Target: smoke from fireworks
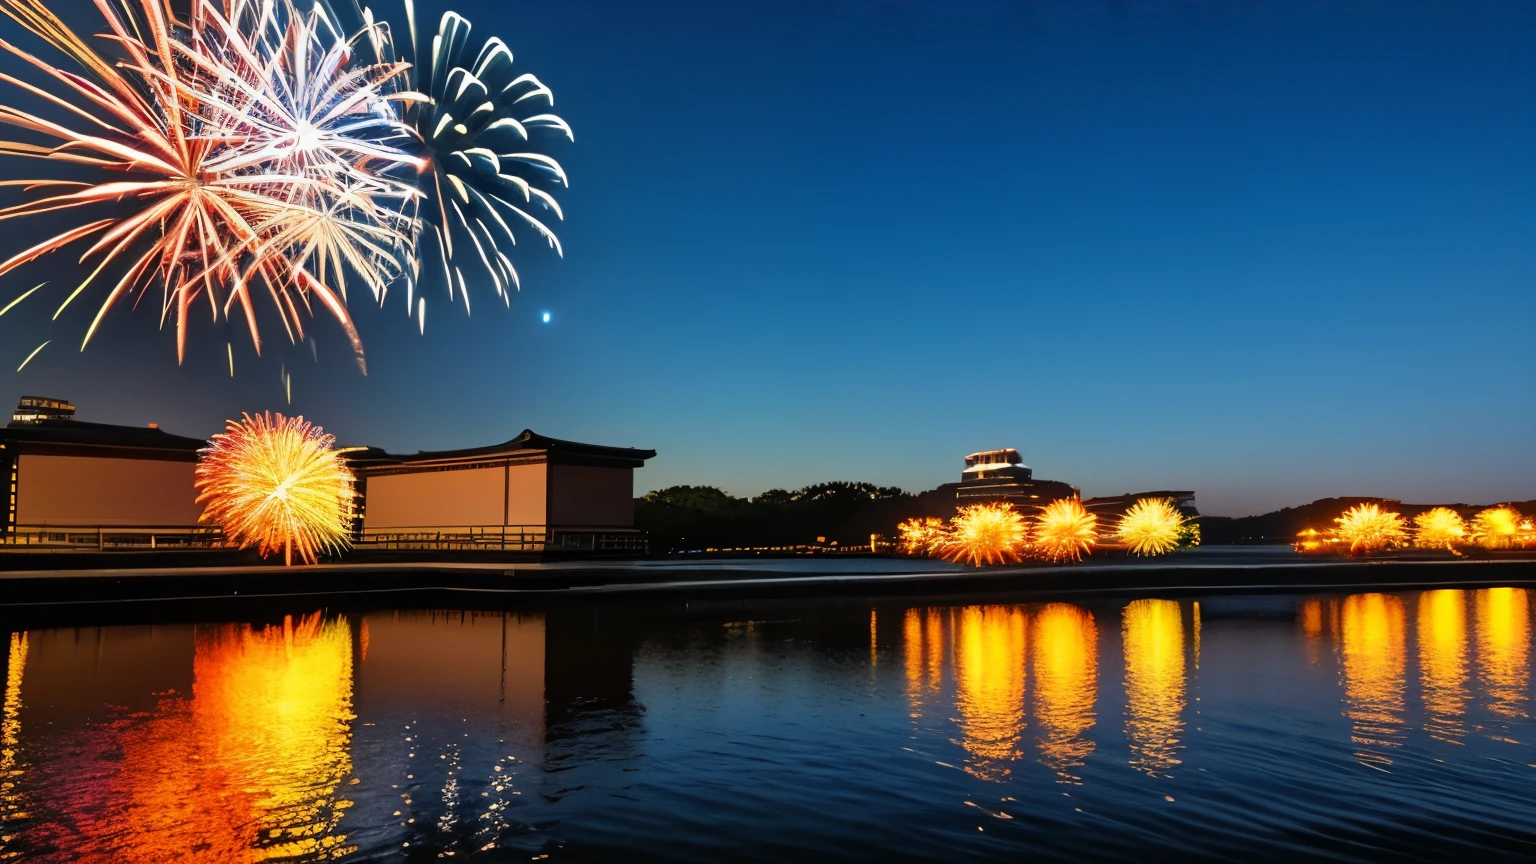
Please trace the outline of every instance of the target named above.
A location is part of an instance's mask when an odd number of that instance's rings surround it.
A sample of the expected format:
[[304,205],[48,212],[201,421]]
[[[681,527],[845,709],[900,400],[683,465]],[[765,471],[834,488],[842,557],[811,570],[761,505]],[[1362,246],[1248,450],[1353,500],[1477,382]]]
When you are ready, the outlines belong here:
[[1414,545],[1420,548],[1441,548],[1450,549],[1466,540],[1467,528],[1465,521],[1457,512],[1445,507],[1437,507],[1416,515],[1413,521],[1416,529]]
[[1384,510],[1374,503],[1362,503],[1348,510],[1334,521],[1338,524],[1333,533],[1341,540],[1349,543],[1350,554],[1359,554],[1382,550],[1403,544],[1408,539],[1402,514]]
[[1019,563],[1022,559],[1022,551],[1027,538],[1027,528],[1022,515],[1015,511],[1010,503],[997,504],[979,504],[961,508],[950,524],[948,531],[940,534],[933,546],[936,555],[949,561],[977,566],[988,564]]
[[1519,545],[1521,515],[1510,507],[1497,507],[1487,509],[1476,514],[1471,523],[1471,540],[1485,549],[1508,549]]
[[1116,537],[1134,554],[1148,556],[1167,554],[1179,548],[1186,520],[1170,499],[1139,499],[1122,517],[1116,529]]
[[221,526],[227,540],[243,549],[256,546],[262,558],[281,548],[289,565],[295,553],[307,563],[316,563],[320,551],[338,552],[348,548],[354,477],[333,447],[334,438],[301,418],[262,414],[244,416],[243,422],[229,421],[225,433],[215,435],[201,452],[195,475],[197,502],[205,507],[201,520]]
[[1083,556],[1097,540],[1097,517],[1088,513],[1077,499],[1059,499],[1046,506],[1036,520],[1034,531],[1035,538],[1034,546],[1038,554],[1054,561],[1074,560],[1081,561]]

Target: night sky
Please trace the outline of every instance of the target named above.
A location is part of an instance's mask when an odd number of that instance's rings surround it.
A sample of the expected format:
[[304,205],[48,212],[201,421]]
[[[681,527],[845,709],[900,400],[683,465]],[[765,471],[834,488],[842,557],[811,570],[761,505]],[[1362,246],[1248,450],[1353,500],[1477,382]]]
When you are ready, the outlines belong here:
[[[506,309],[482,283],[470,318],[433,283],[425,337],[406,316],[402,290],[380,310],[354,292],[351,304],[369,355],[366,377],[353,364],[338,326],[317,318],[314,346],[290,346],[274,326],[259,360],[240,330],[202,318],[180,369],[171,330],[158,331],[158,298],[114,311],[85,354],[78,344],[104,293],[96,288],[56,321],[48,319],[72,285],[53,284],[0,319],[0,402],[28,393],[73,399],[83,420],[143,424],[203,438],[240,411],[294,410],[352,443],[405,451],[475,446],[509,439],[526,427],[557,437],[660,451],[637,476],[636,493],[679,483],[718,485],[739,496],[840,478],[922,490],[957,478],[966,452],[1015,446],[1037,473],[1097,495],[1166,488],[1197,489],[1202,512],[1240,516],[1332,495],[1379,495],[1419,502],[1484,503],[1536,495],[1536,5],[1527,1],[1037,0],[781,0],[769,3],[454,0],[481,36],[502,35],[522,68],[547,82],[577,141],[551,150],[568,169],[562,260],[530,236],[513,251],[525,289]],[[40,281],[79,276],[61,257],[0,278],[0,306]],[[2,223],[0,249],[37,241],[46,226]],[[433,22],[448,5],[420,0],[419,15]],[[19,375],[14,368],[47,338],[55,340]],[[234,338],[237,377],[228,379],[224,344]],[[293,406],[286,406],[280,369],[293,371]],[[6,160],[0,177],[37,168]]]

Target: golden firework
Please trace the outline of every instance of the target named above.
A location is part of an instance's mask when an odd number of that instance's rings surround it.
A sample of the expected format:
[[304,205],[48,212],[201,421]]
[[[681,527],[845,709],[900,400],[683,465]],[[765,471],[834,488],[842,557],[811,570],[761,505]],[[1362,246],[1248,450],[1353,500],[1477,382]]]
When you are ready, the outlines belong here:
[[1078,499],[1062,499],[1053,502],[1045,507],[1036,521],[1034,545],[1037,553],[1054,561],[1071,560],[1081,561],[1083,556],[1097,540],[1097,519],[1095,515],[1087,513]]
[[243,422],[228,421],[226,432],[214,436],[201,454],[196,470],[197,503],[206,505],[200,520],[220,525],[227,539],[242,549],[256,546],[263,558],[281,547],[290,566],[295,552],[304,562],[315,563],[320,551],[338,552],[348,547],[355,478],[333,447],[334,438],[301,418],[266,413],[255,416],[245,415]]
[[1467,534],[1467,527],[1464,519],[1455,511],[1445,507],[1437,507],[1417,515],[1413,520],[1416,530],[1414,545],[1421,548],[1441,548],[1452,549],[1455,545],[1465,541]]
[[953,520],[947,532],[941,533],[932,548],[937,556],[956,563],[968,563],[974,566],[1020,562],[1027,537],[1027,528],[1023,516],[1014,510],[1011,504],[979,504],[961,508]]
[[1134,554],[1148,556],[1167,554],[1179,548],[1186,520],[1170,499],[1139,499],[1122,517],[1116,530],[1116,537]]
[[1349,543],[1351,554],[1369,553],[1399,545],[1407,542],[1407,535],[1402,514],[1384,510],[1375,503],[1363,503],[1351,508],[1334,521],[1338,524],[1333,533],[1339,540]]
[[1484,510],[1474,516],[1471,525],[1471,540],[1486,549],[1503,549],[1512,548],[1519,544],[1520,527],[1522,519],[1518,512],[1508,507],[1497,507]]
[[927,554],[944,535],[947,529],[943,520],[932,517],[907,519],[898,525],[898,531],[900,536],[899,545],[902,552],[909,555]]

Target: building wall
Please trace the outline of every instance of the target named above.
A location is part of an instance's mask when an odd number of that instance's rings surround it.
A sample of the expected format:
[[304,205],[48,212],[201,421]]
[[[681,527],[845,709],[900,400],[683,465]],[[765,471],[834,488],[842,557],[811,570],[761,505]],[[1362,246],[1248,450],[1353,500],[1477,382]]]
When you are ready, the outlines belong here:
[[456,527],[501,525],[503,521],[506,498],[506,469],[502,467],[369,476],[367,483],[364,530],[413,527]]
[[549,523],[553,526],[631,528],[634,523],[633,469],[567,465],[551,464]]
[[541,526],[546,525],[547,505],[547,465],[543,463],[514,465],[507,468],[507,506],[504,525],[518,525]]
[[194,468],[193,462],[21,454],[17,466],[17,524],[75,526],[195,526],[203,508],[195,503]]

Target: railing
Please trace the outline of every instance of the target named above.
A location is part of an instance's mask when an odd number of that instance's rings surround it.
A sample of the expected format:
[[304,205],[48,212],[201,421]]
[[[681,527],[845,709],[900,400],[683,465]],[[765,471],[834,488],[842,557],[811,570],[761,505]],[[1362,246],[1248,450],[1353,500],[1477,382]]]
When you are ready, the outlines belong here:
[[639,532],[571,531],[551,530],[544,526],[494,526],[433,526],[366,529],[353,543],[358,550],[486,551],[542,552],[547,551],[576,551],[644,554],[647,549],[646,536]]
[[150,551],[218,548],[224,545],[222,531],[216,527],[202,526],[94,526],[16,525],[9,533],[0,534],[0,548],[20,547],[35,552],[61,551]]
[[509,551],[543,551],[547,543],[547,529],[543,526],[465,526],[455,527],[426,526],[367,529],[354,542],[355,548],[362,550],[448,550]]
[[[447,527],[431,526],[365,530],[352,544],[358,550],[413,551],[497,551],[524,552],[565,551],[644,554],[647,550],[647,536],[637,531],[550,531],[546,526],[477,526]],[[0,533],[0,551],[55,552],[105,552],[203,550],[227,547],[220,529],[208,526],[91,526],[17,525],[9,533]]]

